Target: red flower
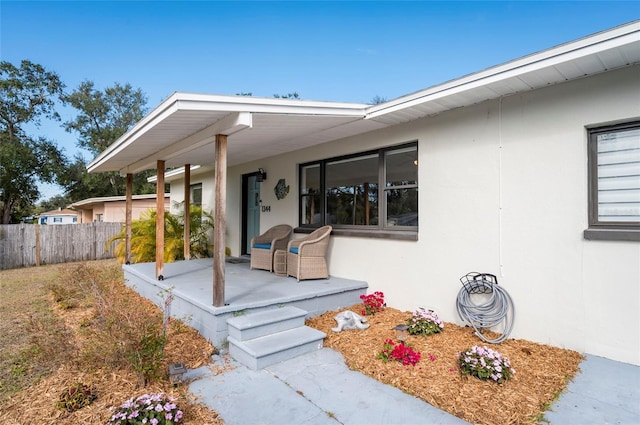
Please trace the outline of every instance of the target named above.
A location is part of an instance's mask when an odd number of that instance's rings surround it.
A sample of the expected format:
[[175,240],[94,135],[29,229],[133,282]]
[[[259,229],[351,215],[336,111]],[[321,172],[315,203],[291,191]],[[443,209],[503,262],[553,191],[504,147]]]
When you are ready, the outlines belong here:
[[385,305],[384,300],[384,295],[381,291],[377,291],[372,294],[366,295],[360,295],[360,299],[363,300],[364,308],[365,315],[371,315],[383,310]]

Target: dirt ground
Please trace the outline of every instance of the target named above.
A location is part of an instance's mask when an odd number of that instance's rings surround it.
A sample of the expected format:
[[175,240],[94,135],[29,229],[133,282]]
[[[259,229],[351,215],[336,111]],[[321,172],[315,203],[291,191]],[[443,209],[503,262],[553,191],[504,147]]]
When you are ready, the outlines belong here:
[[[386,339],[396,340],[394,326],[405,323],[412,313],[389,308],[372,316],[367,316],[370,327],[364,330],[349,330],[336,333],[330,330],[337,325],[334,316],[339,312],[330,312],[307,321],[308,325],[326,333],[325,346],[341,352],[350,368],[359,371],[384,383],[394,386],[460,418],[475,424],[530,424],[543,420],[543,413],[565,388],[578,369],[582,357],[578,352],[522,340],[510,339],[498,345],[487,344],[475,335],[472,328],[445,323],[443,332],[427,336],[410,335],[406,342],[421,353],[421,360],[414,366],[403,366],[400,362],[392,361],[386,363],[376,357]],[[482,380],[468,375],[462,375],[458,366],[457,354],[468,349],[474,345],[485,345],[507,357],[516,373],[511,379],[501,384]],[[350,309],[359,314],[363,305],[355,305]]]

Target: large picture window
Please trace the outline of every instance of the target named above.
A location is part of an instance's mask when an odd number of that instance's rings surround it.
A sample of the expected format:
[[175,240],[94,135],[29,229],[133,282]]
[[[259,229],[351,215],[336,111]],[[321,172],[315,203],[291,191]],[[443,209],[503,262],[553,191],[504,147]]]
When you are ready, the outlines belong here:
[[396,230],[417,231],[418,223],[418,167],[417,142],[406,145],[308,163],[300,165],[300,227],[317,227],[331,224],[335,229]]
[[640,122],[634,122],[620,125],[589,129],[589,228],[585,233],[585,237],[589,239],[603,239],[640,240]]

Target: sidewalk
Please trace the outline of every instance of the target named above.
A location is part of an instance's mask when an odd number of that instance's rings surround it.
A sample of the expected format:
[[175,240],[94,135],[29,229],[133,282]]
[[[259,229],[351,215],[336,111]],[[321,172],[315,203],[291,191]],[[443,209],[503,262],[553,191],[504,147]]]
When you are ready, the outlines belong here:
[[[348,369],[341,354],[328,348],[323,349],[256,371],[250,370],[232,360],[233,369],[215,376],[206,366],[189,372],[186,379],[195,379],[190,385],[190,391],[220,415],[227,425],[281,424],[342,424],[346,425],[401,424],[460,425],[468,423],[391,386],[383,384],[360,373]],[[567,390],[544,416],[553,425],[592,424],[640,425],[640,368],[594,356],[588,356],[581,364],[581,369]],[[213,356],[217,365],[222,367],[223,357]]]
[[615,424],[626,425],[640,425],[640,367],[614,361],[597,356],[587,355],[585,360],[580,364],[580,370],[558,401],[554,403],[549,411],[545,413],[545,417],[551,424],[558,425],[570,424],[599,425]]

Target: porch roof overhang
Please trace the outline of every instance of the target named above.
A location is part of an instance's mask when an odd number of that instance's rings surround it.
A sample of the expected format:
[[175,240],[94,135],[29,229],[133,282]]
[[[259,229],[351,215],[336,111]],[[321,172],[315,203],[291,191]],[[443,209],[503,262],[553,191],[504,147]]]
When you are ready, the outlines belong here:
[[231,166],[300,149],[441,113],[447,111],[600,73],[610,70],[640,63],[640,20],[537,53],[377,105],[358,104],[181,93],[174,93],[87,166],[90,172],[117,171],[123,174],[156,168],[156,160],[164,160],[168,168],[178,167],[188,164],[201,164],[212,163],[216,133],[228,135],[227,165]]
[[88,172],[118,171],[122,174],[133,173],[156,168],[156,160],[164,160],[167,168],[183,166],[187,164],[204,164],[213,162],[215,139],[217,134],[228,135],[227,165],[231,166],[261,158],[272,156],[383,127],[387,124],[363,120],[367,104],[344,103],[197,94],[176,92],[164,101],[148,115],[89,164]]

